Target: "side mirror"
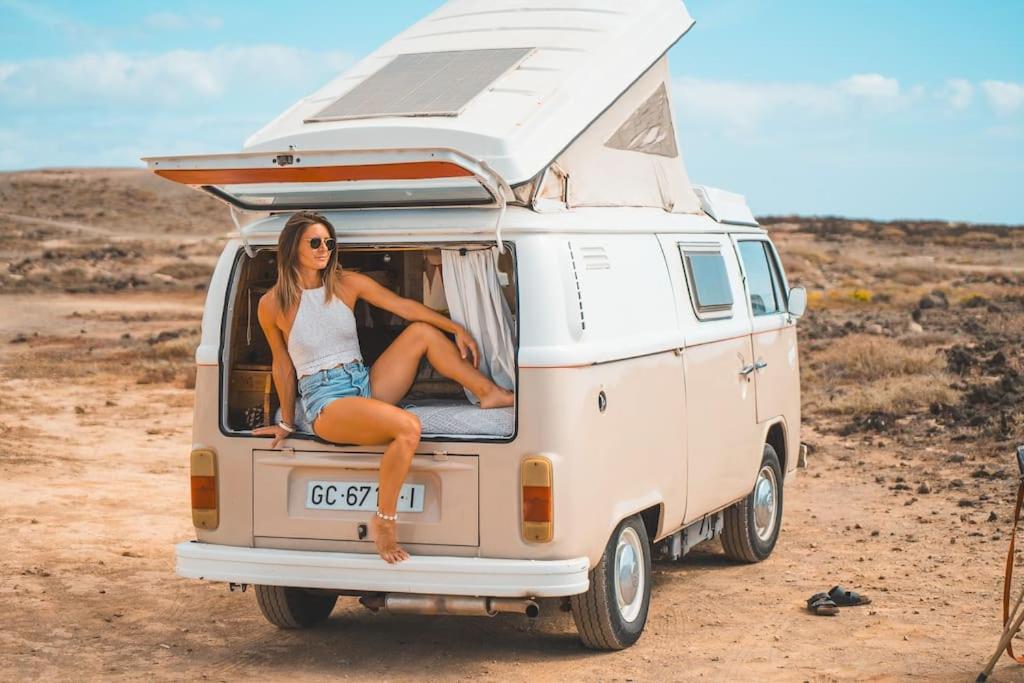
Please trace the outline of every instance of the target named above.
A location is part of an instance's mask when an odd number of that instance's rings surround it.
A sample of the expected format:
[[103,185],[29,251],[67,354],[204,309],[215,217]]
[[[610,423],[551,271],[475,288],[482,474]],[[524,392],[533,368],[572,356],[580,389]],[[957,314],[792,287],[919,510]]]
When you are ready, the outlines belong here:
[[807,294],[804,287],[798,286],[790,289],[788,301],[788,311],[790,315],[799,318],[805,314],[807,305]]

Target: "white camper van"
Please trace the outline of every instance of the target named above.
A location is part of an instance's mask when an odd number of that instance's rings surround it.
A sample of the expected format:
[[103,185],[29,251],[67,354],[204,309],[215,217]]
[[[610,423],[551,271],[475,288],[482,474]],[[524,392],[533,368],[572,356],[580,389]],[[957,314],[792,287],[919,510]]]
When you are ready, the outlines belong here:
[[[367,608],[398,612],[492,615],[512,611],[537,616],[539,598],[561,598],[572,609],[583,644],[596,649],[624,649],[641,636],[650,604],[654,553],[676,559],[697,543],[721,535],[726,554],[746,563],[768,558],[781,530],[784,484],[798,464],[800,412],[796,323],[806,304],[803,289],[790,289],[775,249],[740,196],[691,184],[683,165],[673,124],[666,53],[694,24],[680,0],[550,2],[546,0],[452,0],[254,134],[240,153],[146,159],[156,173],[224,200],[238,229],[223,251],[209,287],[199,346],[191,475],[196,540],[177,545],[177,572],[184,577],[255,586],[260,609],[278,627],[309,626],[328,617],[339,596],[358,597]],[[406,483],[397,533],[412,559],[393,566],[380,559],[366,531],[382,448],[333,444],[300,432],[273,449],[251,429],[271,423],[279,406],[271,377],[271,352],[256,320],[256,301],[274,282],[277,235],[293,210],[321,210],[337,229],[342,264],[460,321],[480,341],[487,371],[515,385],[515,407],[482,411],[455,385],[424,363],[403,406],[420,417],[423,436]],[[367,366],[402,329],[400,320],[360,303],[355,312]]]

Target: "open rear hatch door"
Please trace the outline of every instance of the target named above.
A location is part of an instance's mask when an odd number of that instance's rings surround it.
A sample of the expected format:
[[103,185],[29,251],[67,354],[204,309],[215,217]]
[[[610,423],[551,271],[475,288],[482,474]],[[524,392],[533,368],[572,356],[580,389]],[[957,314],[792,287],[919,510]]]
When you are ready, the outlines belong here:
[[452,149],[429,149],[253,152],[144,158],[150,169],[162,177],[208,193],[238,209],[263,212],[279,211],[446,206],[496,206],[502,209],[513,194],[508,184],[485,163]]

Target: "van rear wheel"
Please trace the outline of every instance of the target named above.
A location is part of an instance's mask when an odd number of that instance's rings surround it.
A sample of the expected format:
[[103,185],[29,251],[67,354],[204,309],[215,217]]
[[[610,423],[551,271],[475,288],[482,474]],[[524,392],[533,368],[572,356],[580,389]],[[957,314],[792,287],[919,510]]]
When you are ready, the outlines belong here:
[[581,641],[587,648],[599,650],[620,650],[630,646],[638,640],[644,628],[649,610],[651,587],[651,545],[644,523],[640,516],[633,516],[621,522],[612,535],[599,562],[589,573],[590,586],[588,592],[570,597],[573,616]]
[[783,507],[783,481],[780,463],[774,448],[765,443],[761,464],[753,490],[746,498],[724,511],[722,545],[727,556],[738,561],[753,563],[766,559],[774,549],[780,532]]
[[323,621],[330,615],[337,601],[338,595],[319,591],[287,587],[255,585],[255,592],[258,605],[265,618],[272,624],[283,629],[294,629],[308,627]]

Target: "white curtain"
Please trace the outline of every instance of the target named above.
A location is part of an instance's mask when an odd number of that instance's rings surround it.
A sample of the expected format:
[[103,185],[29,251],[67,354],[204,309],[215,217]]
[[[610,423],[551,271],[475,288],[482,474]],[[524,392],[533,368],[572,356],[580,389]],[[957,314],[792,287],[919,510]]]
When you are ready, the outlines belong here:
[[[442,267],[445,293],[451,318],[466,328],[477,343],[479,352],[479,370],[498,385],[509,390],[514,390],[515,368],[512,315],[499,283],[497,266],[498,252],[496,246],[488,249],[459,250],[455,249],[442,249]],[[479,403],[478,398],[466,388],[467,397],[474,405]]]

